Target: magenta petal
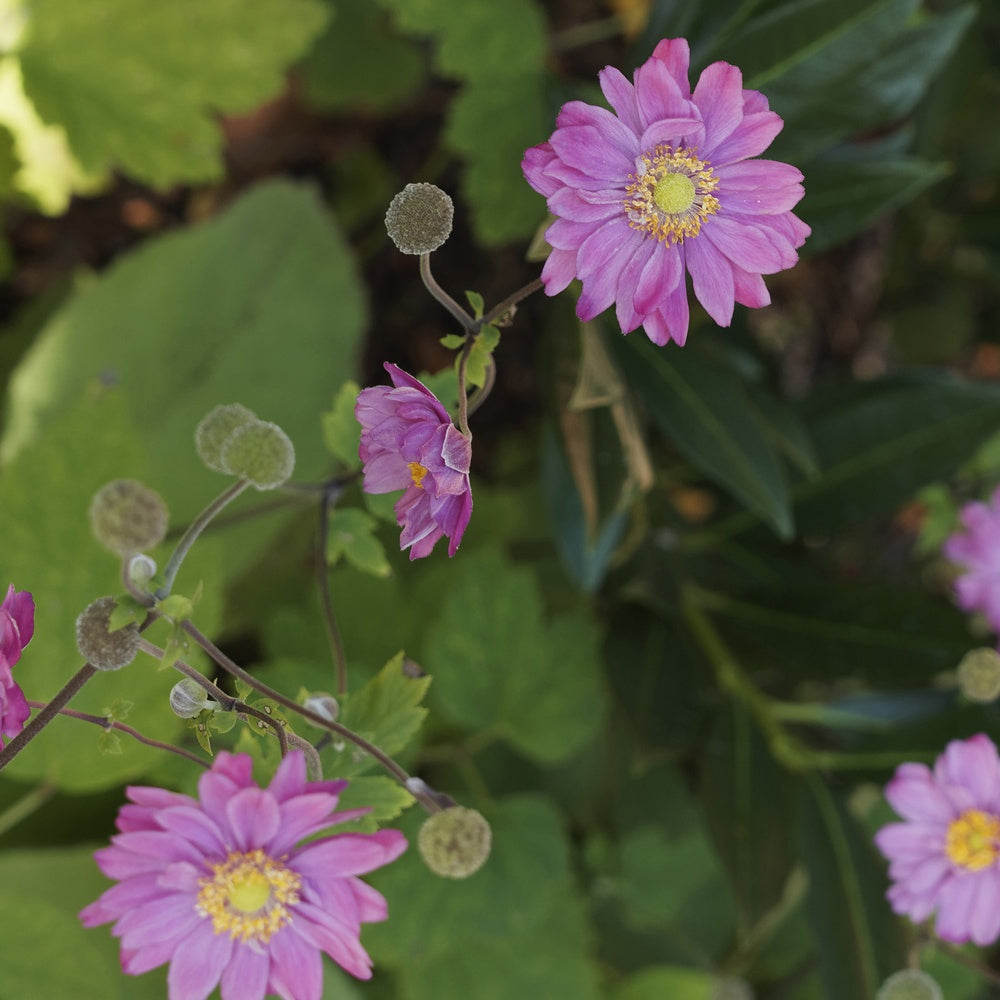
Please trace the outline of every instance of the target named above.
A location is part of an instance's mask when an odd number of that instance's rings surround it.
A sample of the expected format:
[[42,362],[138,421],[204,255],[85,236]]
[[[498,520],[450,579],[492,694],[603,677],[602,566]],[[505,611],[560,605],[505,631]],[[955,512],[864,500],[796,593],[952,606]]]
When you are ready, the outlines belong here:
[[338,834],[326,839],[310,843],[301,850],[296,859],[296,868],[304,874],[316,871],[319,865],[327,874],[340,877],[363,874],[388,863],[400,856],[407,847],[406,839],[398,831],[386,829],[372,834]]
[[640,313],[645,314],[654,311],[660,302],[668,297],[675,289],[683,274],[679,248],[675,246],[662,245],[657,247],[651,255],[639,279],[634,300],[635,309]]
[[732,270],[728,260],[710,241],[700,238],[686,242],[686,259],[695,295],[711,318],[721,326],[728,326],[732,320],[735,298],[735,286]]
[[687,40],[682,38],[661,40],[654,49],[651,58],[662,62],[667,68],[671,76],[678,84],[683,96],[690,97],[689,78],[690,50]]
[[270,968],[270,959],[268,954],[244,945],[236,945],[233,950],[232,957],[222,973],[220,985],[222,1000],[263,1000],[266,994]]
[[320,1000],[322,992],[322,968],[318,949],[309,945],[294,929],[286,928],[275,935],[270,944],[272,962],[270,979],[272,987],[289,1000]]
[[215,988],[228,961],[234,942],[226,935],[215,935],[207,928],[200,928],[187,936],[176,949],[168,973],[169,1000],[205,1000]]
[[705,127],[705,149],[716,149],[720,142],[731,135],[743,119],[742,74],[736,67],[724,62],[717,62],[708,66],[703,72],[693,93],[692,100],[701,112]]
[[245,851],[265,845],[275,836],[281,826],[281,811],[275,799],[269,792],[256,788],[248,788],[238,792],[228,802],[226,811],[236,848]]
[[642,130],[633,86],[620,71],[608,65],[598,75],[601,88],[606,98],[623,124],[630,129],[637,135],[641,134]]

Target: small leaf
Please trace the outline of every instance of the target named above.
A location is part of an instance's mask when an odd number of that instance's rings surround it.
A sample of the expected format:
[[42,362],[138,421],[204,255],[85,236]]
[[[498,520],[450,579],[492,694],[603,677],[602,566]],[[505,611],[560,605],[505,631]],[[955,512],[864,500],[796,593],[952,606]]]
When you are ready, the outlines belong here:
[[98,745],[99,751],[102,755],[111,756],[119,756],[123,753],[121,736],[113,729],[108,729],[101,732],[98,739]]
[[149,609],[130,595],[116,595],[115,600],[116,604],[109,617],[108,626],[108,632],[117,631],[131,623],[140,624],[144,621]]
[[361,463],[358,452],[361,429],[355,416],[355,406],[360,389],[360,385],[349,379],[337,392],[331,409],[322,415],[322,426],[324,443],[331,453],[340,460],[350,469],[360,468]]
[[339,796],[338,809],[345,810],[369,807],[372,811],[356,822],[357,828],[370,832],[390,821],[396,820],[403,812],[415,803],[413,796],[394,779],[384,775],[365,775],[351,778],[349,784]]
[[447,349],[451,350],[455,350],[463,347],[466,341],[466,336],[455,334],[448,334],[439,339],[439,343]]
[[174,623],[189,619],[193,616],[195,607],[193,599],[179,594],[172,594],[157,603],[156,608],[162,618]]
[[484,301],[483,296],[479,293],[474,291],[466,290],[466,298],[473,310],[475,319],[478,320],[482,318],[484,314]]
[[378,577],[387,577],[392,573],[382,544],[373,534],[377,526],[377,520],[356,507],[332,510],[328,519],[326,557],[329,565],[335,565],[342,556],[359,569]]

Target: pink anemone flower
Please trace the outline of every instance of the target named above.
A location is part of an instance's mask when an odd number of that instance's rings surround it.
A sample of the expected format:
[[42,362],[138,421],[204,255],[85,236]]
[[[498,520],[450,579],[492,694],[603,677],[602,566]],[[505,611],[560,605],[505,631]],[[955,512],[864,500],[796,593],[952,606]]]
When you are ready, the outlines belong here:
[[964,530],[955,533],[945,543],[943,552],[948,559],[963,566],[965,570],[954,582],[956,601],[963,610],[982,612],[994,631],[1000,632],[1000,489],[996,489],[988,503],[976,501],[965,504],[961,511],[960,518]]
[[889,874],[893,882],[887,894],[894,911],[920,923],[936,912],[935,931],[940,938],[953,943],[973,942],[984,947],[1000,937],[1000,761],[995,744],[981,733],[968,739],[950,742],[932,770],[920,763],[901,764],[886,789],[886,798],[904,821],[884,826],[875,837],[877,846],[890,862]]
[[127,974],[141,974],[168,962],[168,1000],[204,1000],[220,985],[222,1000],[259,1000],[272,994],[287,1000],[319,1000],[322,993],[322,952],[359,979],[371,978],[371,961],[359,941],[361,923],[384,920],[388,912],[383,896],[356,877],[396,859],[407,845],[399,831],[335,834],[302,841],[368,811],[333,812],[346,781],[307,782],[302,752],[288,753],[266,790],[253,783],[251,757],[222,751],[199,781],[199,799],[154,787],[129,787],[130,804],[120,809],[112,844],[94,855],[103,873],[118,882],[79,914],[87,928],[114,921],[113,933],[121,939],[121,964]]
[[400,549],[410,548],[410,560],[428,556],[440,538],[449,537],[448,556],[454,556],[471,517],[473,503],[469,478],[471,442],[455,427],[445,407],[425,385],[392,363],[384,364],[394,386],[375,386],[360,391],[354,412],[362,427],[359,452],[363,465],[364,491],[375,494],[404,490],[394,509],[401,529]]
[[613,304],[623,333],[641,326],[654,344],[685,343],[690,319],[685,272],[690,274],[694,292],[710,317],[722,327],[731,324],[735,301],[750,307],[768,306],[771,299],[761,276],[792,267],[810,229],[790,211],[803,196],[802,173],[790,164],[758,158],[784,125],[760,92],[743,89],[740,69],[720,61],[706,67],[692,93],[688,79],[689,49],[684,38],[662,40],[630,82],[616,69],[607,66],[599,75],[601,87],[614,112],[575,100],[563,106],[550,140],[526,151],[521,168],[532,187],[545,197],[556,220],[545,233],[552,250],[541,273],[547,295],[556,295],[578,277],[583,285],[576,312],[581,319],[591,320]]
[[31,593],[26,591],[16,591],[12,583],[0,606],[0,748],[4,745],[4,737],[15,737],[21,730],[31,713],[22,689],[13,679],[12,669],[19,661],[23,650],[32,639],[34,628],[34,601]]

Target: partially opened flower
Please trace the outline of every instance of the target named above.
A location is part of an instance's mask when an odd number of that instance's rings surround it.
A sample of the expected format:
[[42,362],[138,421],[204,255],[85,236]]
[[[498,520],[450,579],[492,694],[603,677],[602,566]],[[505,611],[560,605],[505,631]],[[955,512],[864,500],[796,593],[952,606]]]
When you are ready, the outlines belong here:
[[876,844],[890,862],[889,874],[893,881],[887,896],[894,910],[920,923],[936,912],[935,932],[941,939],[957,943],[972,941],[984,947],[1000,937],[1000,762],[995,744],[981,733],[968,739],[950,742],[931,770],[923,764],[903,763],[886,789],[886,798],[904,821],[884,826],[875,837]]
[[428,388],[394,364],[384,364],[394,385],[365,388],[359,395],[354,412],[362,427],[359,452],[364,468],[364,491],[374,494],[405,490],[394,508],[401,531],[400,548],[410,548],[410,560],[427,556],[441,537],[449,537],[449,555],[454,556],[472,514],[472,497],[469,477],[471,443],[453,424],[446,409]]
[[521,168],[532,187],[547,198],[549,210],[558,217],[545,233],[552,250],[541,273],[547,294],[555,295],[579,277],[584,287],[576,309],[580,319],[590,320],[614,303],[619,324],[626,334],[642,325],[653,343],[686,342],[689,318],[685,271],[690,272],[694,293],[712,319],[724,327],[731,323],[735,302],[756,308],[771,301],[762,276],[791,267],[810,229],[790,211],[803,196],[802,175],[793,165],[758,158],[784,125],[761,93],[743,89],[740,69],[720,61],[705,68],[693,92],[688,81],[689,49],[685,39],[661,40],[649,60],[635,71],[632,84],[612,66],[599,73],[602,91],[615,112],[574,100],[563,106],[550,141],[527,150]]
[[32,638],[34,629],[34,601],[31,593],[26,591],[16,591],[12,583],[0,607],[0,747],[4,746],[4,736],[12,737],[17,735],[30,715],[30,709],[21,688],[13,679],[12,669],[19,661],[23,650]]
[[1000,632],[1000,489],[996,489],[988,503],[976,501],[968,503],[962,508],[960,519],[964,529],[951,536],[945,544],[943,551],[948,559],[963,566],[965,570],[955,581],[954,588],[957,602],[965,611],[978,611],[984,615],[994,630]]
[[301,842],[333,825],[357,817],[368,810],[334,813],[337,797],[347,782],[306,782],[304,755],[294,750],[282,762],[267,789],[253,783],[249,755],[220,752],[199,784],[199,799],[153,787],[129,787],[130,804],[120,809],[112,845],[95,852],[99,868],[117,883],[79,914],[87,928],[114,921],[113,933],[120,938],[123,971],[137,975],[169,962],[168,1000],[204,1000],[220,985],[222,1000],[258,1000],[272,994],[288,1000],[319,1000],[322,993],[322,951],[357,978],[371,978],[371,961],[359,941],[360,924],[387,918],[386,900],[357,877],[397,858],[407,845],[399,831],[335,834]]

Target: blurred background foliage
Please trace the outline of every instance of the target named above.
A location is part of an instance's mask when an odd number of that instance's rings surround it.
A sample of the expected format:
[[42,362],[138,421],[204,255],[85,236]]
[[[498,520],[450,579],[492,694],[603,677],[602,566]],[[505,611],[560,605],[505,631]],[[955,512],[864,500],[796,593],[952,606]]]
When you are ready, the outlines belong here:
[[[118,588],[117,568],[89,537],[88,498],[108,479],[134,475],[162,492],[179,530],[222,486],[194,457],[192,427],[213,404],[241,401],[291,434],[303,483],[351,465],[353,384],[382,381],[382,360],[433,373],[449,365],[448,321],[386,238],[381,216],[407,181],[432,180],[456,196],[456,234],[435,256],[436,275],[455,294],[473,287],[492,305],[538,273],[524,252],[544,221],[544,206],[519,173],[523,149],[546,139],[566,99],[600,100],[595,73],[608,63],[630,72],[663,36],[688,37],[695,71],[717,58],[736,63],[787,122],[769,155],[798,164],[807,178],[800,214],[814,229],[800,265],[768,281],[775,304],[716,331],[699,311],[687,347],[658,349],[601,321],[580,328],[569,299],[525,301],[498,349],[498,388],[474,418],[474,517],[459,555],[411,565],[397,554],[392,515],[351,488],[334,511],[328,577],[351,666],[353,724],[402,751],[409,767],[492,821],[495,855],[479,875],[454,885],[429,874],[413,851],[373,880],[389,899],[391,920],[365,931],[378,974],[362,985],[329,968],[325,997],[632,1000],[839,1000],[872,997],[916,939],[889,911],[870,833],[891,816],[878,791],[898,761],[932,759],[948,739],[997,728],[997,709],[967,704],[956,691],[953,668],[967,648],[990,641],[950,605],[949,572],[936,552],[961,503],[1000,479],[1000,7],[985,0],[323,0],[150,0],[0,0],[0,393],[0,579],[35,592],[38,630],[17,672],[29,698],[47,700],[77,667],[72,621],[90,599]],[[63,718],[0,776],[0,998],[163,998],[163,970],[125,981],[109,934],[81,930],[74,913],[104,887],[91,852],[108,835],[127,780],[192,786],[184,768],[127,739],[109,748],[89,726]],[[184,594],[205,586],[195,617],[237,659],[290,694],[334,685],[314,577],[317,509],[292,492],[273,501],[251,496],[199,544],[177,584]],[[165,706],[170,676],[139,663],[89,685],[73,706],[99,714],[126,697],[130,723],[160,739],[194,742]],[[420,819],[386,780],[331,747],[329,773],[360,774],[356,793],[413,836]],[[956,955],[928,949],[923,958],[951,1000],[992,995]],[[432,678],[413,687],[378,669],[402,650]]]

